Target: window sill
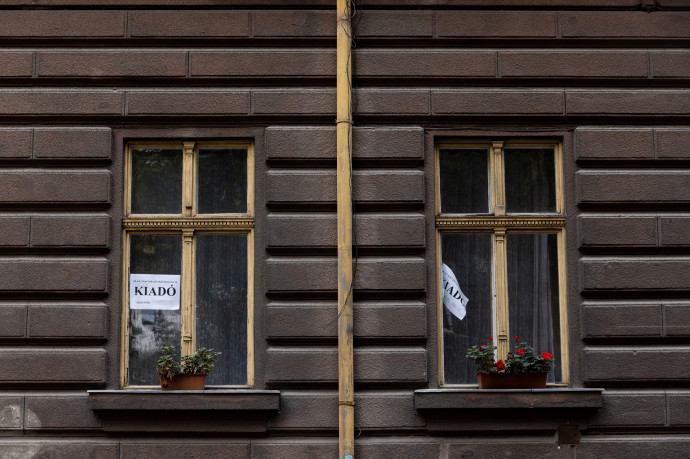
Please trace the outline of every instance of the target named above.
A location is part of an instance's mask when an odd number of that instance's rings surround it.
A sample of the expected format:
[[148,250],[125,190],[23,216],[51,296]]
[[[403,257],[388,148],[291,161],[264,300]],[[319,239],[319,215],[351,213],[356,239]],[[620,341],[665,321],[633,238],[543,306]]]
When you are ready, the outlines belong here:
[[265,433],[267,418],[278,411],[280,407],[280,390],[252,390],[234,389],[229,390],[177,391],[145,390],[88,390],[89,406],[102,420],[104,432],[120,433],[127,432],[134,433],[215,432]]
[[430,432],[474,431],[518,431],[528,429],[553,432],[558,430],[560,437],[561,426],[577,426],[578,430],[586,429],[589,416],[594,410],[601,408],[603,397],[603,389],[585,388],[556,388],[542,389],[423,389],[414,391],[414,406],[427,420],[427,426]]

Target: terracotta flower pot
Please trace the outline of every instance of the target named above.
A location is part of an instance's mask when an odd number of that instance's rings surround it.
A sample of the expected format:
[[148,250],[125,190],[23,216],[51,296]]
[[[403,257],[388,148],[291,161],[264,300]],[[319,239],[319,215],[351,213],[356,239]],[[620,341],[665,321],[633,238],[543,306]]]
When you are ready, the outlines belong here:
[[166,379],[163,375],[159,375],[162,390],[204,390],[205,384],[206,374],[177,374],[171,379]]
[[546,388],[547,373],[530,373],[524,374],[502,373],[477,373],[478,381],[480,389],[525,389]]

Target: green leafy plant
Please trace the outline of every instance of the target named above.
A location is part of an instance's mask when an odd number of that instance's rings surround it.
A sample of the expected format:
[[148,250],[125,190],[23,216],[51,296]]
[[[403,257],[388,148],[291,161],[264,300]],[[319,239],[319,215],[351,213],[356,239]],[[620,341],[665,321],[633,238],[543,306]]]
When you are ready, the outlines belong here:
[[163,353],[160,357],[156,365],[156,369],[159,375],[163,376],[167,379],[171,379],[178,374],[211,374],[217,358],[221,353],[216,352],[212,349],[201,348],[191,355],[182,356],[180,364],[174,360],[175,350],[175,346],[167,346],[162,349]]
[[477,372],[486,373],[511,373],[516,374],[539,373],[546,373],[552,370],[554,359],[552,354],[548,352],[544,352],[540,354],[535,353],[534,349],[521,341],[521,337],[517,336],[515,338],[517,348],[515,352],[509,352],[505,361],[501,360],[495,361],[495,351],[497,347],[493,345],[493,338],[488,338],[491,344],[476,345],[469,348],[465,357],[472,359],[477,367]]

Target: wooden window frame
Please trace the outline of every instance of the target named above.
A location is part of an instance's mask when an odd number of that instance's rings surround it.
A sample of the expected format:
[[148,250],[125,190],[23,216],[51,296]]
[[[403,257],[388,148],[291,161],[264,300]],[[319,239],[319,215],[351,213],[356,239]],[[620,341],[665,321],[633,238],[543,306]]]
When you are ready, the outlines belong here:
[[[551,139],[509,139],[503,140],[481,139],[442,141],[435,145],[435,199],[437,314],[438,387],[459,387],[476,386],[476,384],[450,384],[444,382],[443,309],[441,242],[441,233],[492,233],[493,279],[495,297],[492,314],[492,327],[498,355],[503,357],[508,353],[510,344],[507,275],[507,255],[505,242],[507,233],[544,233],[557,235],[559,293],[559,314],[561,350],[560,362],[562,373],[562,381],[549,386],[566,386],[570,385],[567,303],[566,246],[564,194],[563,157],[562,141]],[[513,214],[507,215],[505,207],[505,190],[504,149],[514,147],[535,147],[554,146],[555,173],[556,213]],[[450,148],[488,148],[491,206],[489,215],[442,213],[440,182],[440,150]]]
[[[128,385],[129,347],[129,286],[130,236],[134,234],[158,234],[180,235],[182,240],[181,305],[181,327],[182,343],[179,343],[182,355],[192,354],[196,347],[195,299],[196,279],[196,234],[247,234],[247,383],[242,385],[232,385],[212,386],[220,388],[251,388],[254,384],[254,231],[254,144],[248,141],[164,141],[135,141],[127,143],[125,151],[124,174],[124,217],[122,223],[122,238],[123,250],[121,336],[120,387],[127,389],[149,389],[157,386]],[[179,148],[183,150],[182,193],[181,214],[131,214],[132,160],[132,150],[140,147]],[[197,186],[197,156],[199,148],[247,148],[247,213],[197,214],[196,192]]]

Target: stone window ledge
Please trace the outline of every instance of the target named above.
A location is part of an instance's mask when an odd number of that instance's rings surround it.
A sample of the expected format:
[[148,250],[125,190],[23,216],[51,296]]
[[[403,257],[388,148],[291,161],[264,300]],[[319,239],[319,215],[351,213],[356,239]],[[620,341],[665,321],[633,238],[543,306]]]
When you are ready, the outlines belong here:
[[522,431],[529,429],[545,432],[559,431],[559,439],[562,432],[569,431],[563,426],[570,426],[578,432],[587,428],[588,419],[592,412],[602,407],[603,389],[593,388],[571,388],[556,387],[544,389],[479,389],[475,388],[459,389],[423,389],[414,391],[414,407],[426,418],[429,431],[438,433],[464,431],[480,432],[511,431]]
[[104,432],[122,433],[127,432],[134,433],[215,432],[219,433],[236,432],[249,434],[266,432],[266,420],[280,409],[280,390],[243,390],[163,391],[155,390],[88,390],[89,406],[102,420]]

